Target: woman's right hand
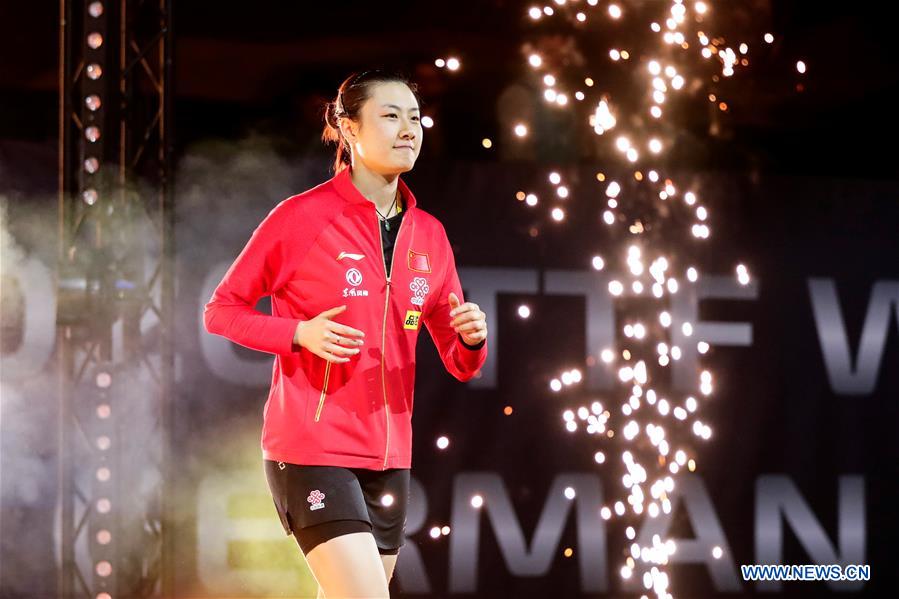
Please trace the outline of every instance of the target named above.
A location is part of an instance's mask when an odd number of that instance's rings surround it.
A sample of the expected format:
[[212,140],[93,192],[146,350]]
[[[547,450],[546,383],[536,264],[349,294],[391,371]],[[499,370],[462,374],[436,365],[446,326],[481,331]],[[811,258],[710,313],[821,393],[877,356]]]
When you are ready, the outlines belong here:
[[345,304],[322,312],[311,320],[299,322],[295,332],[293,342],[330,362],[348,362],[350,358],[344,356],[354,356],[361,351],[359,347],[363,344],[364,333],[351,327],[332,321],[331,318],[347,309]]

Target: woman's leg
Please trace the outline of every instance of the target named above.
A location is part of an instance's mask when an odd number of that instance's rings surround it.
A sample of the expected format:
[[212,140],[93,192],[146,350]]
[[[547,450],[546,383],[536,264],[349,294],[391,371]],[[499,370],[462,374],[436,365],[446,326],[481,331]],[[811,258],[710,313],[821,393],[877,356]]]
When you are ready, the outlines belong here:
[[305,557],[312,573],[319,585],[319,596],[323,593],[326,598],[350,598],[389,599],[388,585],[383,564],[372,534],[366,532],[347,534],[335,537],[314,547]]
[[[387,581],[388,589],[393,574],[398,556],[398,554],[391,555],[380,555],[381,559]],[[322,587],[318,585],[318,589],[316,599],[326,599]]]
[[391,555],[380,555],[388,585],[388,588],[394,570],[398,554]]

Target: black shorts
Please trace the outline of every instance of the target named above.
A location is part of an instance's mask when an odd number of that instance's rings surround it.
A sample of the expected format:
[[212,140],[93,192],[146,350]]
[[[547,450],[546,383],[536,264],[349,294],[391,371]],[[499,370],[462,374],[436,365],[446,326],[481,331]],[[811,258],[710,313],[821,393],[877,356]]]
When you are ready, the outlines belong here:
[[265,473],[275,506],[286,534],[294,534],[305,555],[315,546],[334,537],[355,532],[372,532],[380,554],[397,554],[405,539],[405,526],[410,490],[410,469],[390,469],[381,471],[333,466],[300,465],[264,459]]

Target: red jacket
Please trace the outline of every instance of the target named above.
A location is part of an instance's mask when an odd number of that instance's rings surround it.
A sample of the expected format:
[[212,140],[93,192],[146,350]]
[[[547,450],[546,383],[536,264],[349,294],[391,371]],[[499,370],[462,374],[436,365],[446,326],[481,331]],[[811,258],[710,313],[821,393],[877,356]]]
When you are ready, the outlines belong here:
[[[469,349],[452,327],[448,295],[452,291],[464,302],[453,253],[442,224],[432,215],[417,207],[415,198],[401,178],[398,182],[405,208],[394,249],[390,278],[386,277],[379,223],[375,208],[353,185],[348,167],[328,181],[279,203],[261,222],[216,289],[203,311],[206,330],[249,348],[275,354],[271,387],[264,409],[262,445],[264,459],[307,465],[330,465],[370,469],[411,468],[413,398],[416,343],[422,322],[428,328],[447,370],[460,381],[470,380],[479,370],[488,355],[486,343],[478,350]],[[365,332],[362,351],[344,363],[332,363],[292,343],[299,320],[309,320],[325,310],[345,304],[347,308],[333,320]],[[272,315],[264,314],[254,308],[262,296],[271,296]]]

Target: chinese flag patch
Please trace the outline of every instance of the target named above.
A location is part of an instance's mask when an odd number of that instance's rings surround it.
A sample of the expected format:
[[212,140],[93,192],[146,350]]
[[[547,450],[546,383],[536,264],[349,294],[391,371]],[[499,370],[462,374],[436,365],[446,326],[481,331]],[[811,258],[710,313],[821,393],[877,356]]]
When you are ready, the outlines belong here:
[[414,271],[426,273],[430,273],[431,269],[428,254],[424,253],[419,253],[409,249],[408,260],[408,268]]

